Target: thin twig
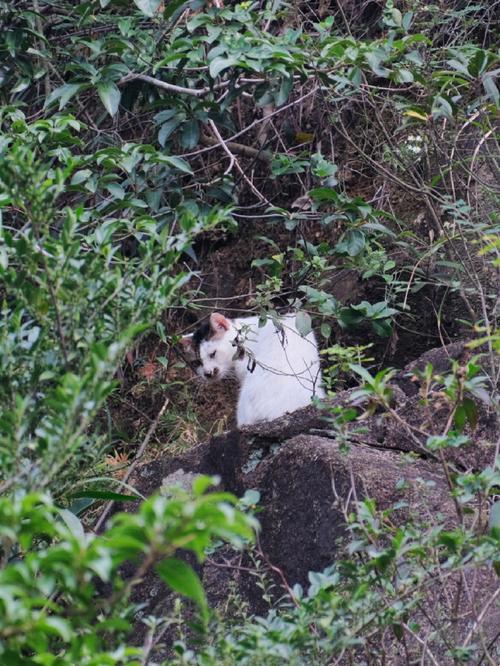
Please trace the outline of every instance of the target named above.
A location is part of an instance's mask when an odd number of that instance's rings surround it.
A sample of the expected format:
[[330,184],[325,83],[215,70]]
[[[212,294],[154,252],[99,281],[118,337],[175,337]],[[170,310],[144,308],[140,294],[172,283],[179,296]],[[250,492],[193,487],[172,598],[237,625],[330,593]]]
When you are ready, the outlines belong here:
[[[33,7],[35,14],[35,22],[38,33],[42,36],[43,39],[38,40],[38,44],[39,52],[42,53],[44,48],[44,41],[46,41],[39,3],[39,0],[33,0]],[[51,91],[50,79],[47,69],[45,72],[44,80],[45,96],[48,97]],[[42,65],[43,57],[39,56],[38,59],[39,64]]]
[[[181,86],[169,83],[157,78],[141,73],[130,72],[118,81],[119,86],[134,80],[140,80],[155,86],[171,92],[184,94],[197,97],[202,97],[216,90],[224,89],[230,86],[233,82],[229,80],[221,82],[210,87],[206,87],[198,89]],[[245,84],[259,84],[266,80],[262,78],[257,79],[242,79],[241,82]]]
[[[268,163],[272,160],[272,153],[268,150],[259,150],[250,146],[230,141],[226,141],[225,144],[233,153],[240,154],[246,157],[253,158]],[[220,142],[212,137],[202,134],[200,137],[200,143],[207,146],[220,147]]]
[[208,123],[217,140],[219,141],[221,146],[228,156],[230,160],[230,163],[224,174],[230,173],[234,165],[235,166],[246,183],[261,202],[266,203],[269,207],[271,204],[263,194],[259,191],[248,177],[223,138],[219,132],[217,127],[212,119],[208,119]]
[[[321,88],[317,86],[304,95],[281,107],[267,117],[257,119],[244,128],[225,140],[226,145],[230,142],[246,133],[261,123],[266,121],[270,118],[298,104],[305,99],[314,94]],[[182,157],[182,158],[198,156],[198,155],[212,150],[223,145],[224,140],[222,140],[212,146],[187,153],[177,155],[177,157]]]
[[118,81],[118,85],[124,85],[124,84],[134,80],[140,80],[146,82],[170,92],[184,94],[196,97],[201,97],[209,93],[214,89],[218,89],[229,85],[229,81],[217,85],[212,88],[207,87],[199,89],[188,88],[169,83],[145,74],[131,72]]
[[[138,450],[133,462],[122,480],[118,489],[119,490],[126,484],[132,473],[135,469],[155,431],[169,403],[169,398],[166,399],[153,422],[152,422],[142,443]],[[114,500],[110,500],[103,510],[94,528],[94,532],[98,533],[100,529],[103,525],[114,503]]]
[[432,653],[427,644],[427,642],[422,639],[414,632],[412,630],[406,623],[403,623],[403,626],[408,632],[424,649],[423,656],[427,654],[429,658],[435,666],[439,666],[439,663]]
[[471,640],[473,636],[475,631],[477,630],[485,616],[489,608],[496,600],[500,595],[500,585],[486,602],[478,616],[476,621],[470,630],[464,642],[464,647],[468,645]]
[[257,551],[259,555],[263,559],[266,564],[273,572],[277,574],[281,581],[283,587],[289,596],[295,606],[298,608],[300,607],[300,603],[289,584],[284,573],[282,569],[272,563],[268,557],[264,552],[261,546],[259,538],[257,534]]

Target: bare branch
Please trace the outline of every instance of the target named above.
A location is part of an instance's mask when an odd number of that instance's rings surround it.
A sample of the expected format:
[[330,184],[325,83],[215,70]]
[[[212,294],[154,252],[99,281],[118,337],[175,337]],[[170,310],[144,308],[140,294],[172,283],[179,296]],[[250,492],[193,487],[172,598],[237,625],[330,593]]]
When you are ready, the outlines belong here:
[[[214,91],[227,88],[233,83],[229,80],[216,84],[211,87],[206,87],[198,89],[194,88],[189,88],[166,82],[162,80],[145,74],[130,72],[118,81],[119,86],[134,80],[140,80],[170,92],[184,94],[196,97],[202,97]],[[262,78],[250,79],[244,78],[234,84],[240,82],[246,84],[257,84],[266,80]]]
[[207,152],[221,146],[225,143],[226,145],[230,142],[246,133],[261,123],[267,121],[272,117],[298,104],[305,99],[316,93],[320,89],[319,85],[299,98],[281,107],[268,116],[255,120],[246,127],[230,137],[225,141],[221,139],[218,143],[212,146],[191,152],[177,155],[177,157],[181,157],[183,158],[196,156],[202,153]]
[[[224,143],[232,152],[247,157],[269,163],[273,158],[271,151],[265,150],[259,150],[249,146],[234,142],[228,141]],[[203,134],[200,136],[200,141],[203,145],[215,147],[222,147],[218,140]]]
[[260,201],[270,206],[271,204],[261,192],[257,189],[253,183],[248,177],[239,163],[220,134],[213,120],[209,119],[208,123],[219,143],[230,159],[230,164],[224,173],[227,174],[235,166],[252,191]]
[[[151,84],[155,86],[171,92],[179,93],[197,97],[203,96],[212,91],[210,88],[194,89],[181,86],[165,82],[161,80],[145,74],[135,73],[131,72],[118,81],[118,85],[123,85],[128,82],[134,80],[140,80]],[[226,82],[227,86],[230,82]]]

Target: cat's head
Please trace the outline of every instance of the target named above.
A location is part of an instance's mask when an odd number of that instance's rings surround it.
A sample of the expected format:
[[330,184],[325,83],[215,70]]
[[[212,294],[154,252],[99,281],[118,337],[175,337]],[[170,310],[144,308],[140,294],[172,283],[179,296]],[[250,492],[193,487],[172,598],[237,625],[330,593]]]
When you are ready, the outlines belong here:
[[234,367],[235,353],[236,349],[233,343],[236,333],[229,320],[219,313],[215,312],[211,314],[209,321],[203,324],[190,336],[183,337],[181,341],[188,356],[196,365],[196,373],[204,379],[213,380],[222,379],[230,373]]

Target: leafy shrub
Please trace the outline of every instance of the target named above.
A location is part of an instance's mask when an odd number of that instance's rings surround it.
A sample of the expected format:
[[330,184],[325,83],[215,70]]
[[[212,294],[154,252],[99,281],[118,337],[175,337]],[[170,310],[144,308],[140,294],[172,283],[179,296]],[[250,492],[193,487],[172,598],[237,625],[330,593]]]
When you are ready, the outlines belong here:
[[[0,500],[0,554],[2,558],[0,615],[1,657],[4,664],[36,663],[83,664],[140,664],[142,649],[126,645],[134,617],[134,607],[130,602],[131,591],[149,569],[155,567],[162,579],[175,590],[196,602],[203,617],[207,615],[206,597],[197,575],[184,561],[173,557],[180,550],[191,550],[201,562],[212,540],[223,538],[238,547],[253,535],[254,521],[234,508],[235,498],[226,493],[205,492],[215,480],[200,476],[193,486],[194,496],[178,491],[170,498],[156,496],[144,502],[136,514],[116,514],[104,535],[97,536],[85,531],[79,519],[68,510],[57,508],[49,496],[37,492]],[[134,576],[124,581],[120,575],[120,565],[133,561],[137,566]],[[108,584],[105,594],[103,583]]]
[[[435,662],[443,654],[455,663],[497,659],[482,633],[482,621],[497,597],[486,599],[472,631],[459,639],[457,605],[439,606],[428,644],[422,646],[423,604],[436,579],[452,580],[498,563],[498,503],[488,525],[466,521],[499,487],[497,462],[483,470],[459,470],[448,465],[446,452],[465,445],[479,418],[478,402],[496,411],[499,339],[492,274],[498,266],[498,225],[490,166],[494,158],[498,55],[493,49],[492,3],[456,5],[387,1],[367,33],[358,8],[317,8],[304,2],[295,9],[281,2],[207,6],[174,0],[109,0],[0,2],[0,216],[0,661],[6,664],[147,663],[150,654],[127,643],[134,612],[129,593],[146,569],[155,566],[166,583],[198,604],[202,630],[197,644],[178,642],[173,663],[330,663],[332,659],[389,659],[395,642],[406,659]],[[199,579],[176,555],[179,549],[192,550],[201,561],[209,544],[223,538],[239,547],[255,526],[224,493],[208,493],[208,479],[197,480],[193,496],[151,497],[133,514],[116,515],[105,533],[95,537],[86,528],[93,520],[74,499],[131,499],[114,492],[120,480],[102,476],[103,453],[112,445],[106,422],[111,397],[119,395],[123,358],[153,328],[167,345],[172,340],[159,318],[171,307],[198,308],[188,281],[199,270],[196,237],[239,228],[246,233],[258,218],[260,239],[269,251],[251,259],[259,276],[249,298],[262,316],[275,316],[281,306],[297,311],[297,328],[306,335],[317,316],[334,391],[347,376],[361,379],[354,404],[330,414],[331,432],[346,448],[361,424],[357,410],[394,416],[390,368],[365,369],[364,345],[344,347],[331,340],[335,330],[368,330],[392,342],[410,325],[418,336],[423,312],[415,310],[412,297],[431,288],[439,297],[435,334],[443,341],[443,311],[464,322],[473,337],[471,349],[487,348],[485,356],[440,377],[428,366],[420,377],[428,410],[444,403],[449,419],[446,430],[415,433],[425,453],[443,465],[458,522],[453,530],[438,515],[431,526],[415,520],[396,528],[391,511],[381,511],[368,499],[344,513],[351,534],[344,557],[323,573],[311,573],[309,590],[294,589],[266,618],[252,618],[237,627],[211,617]],[[342,302],[332,295],[331,274],[346,270],[375,287],[371,295]],[[129,559],[139,564],[134,578],[124,583],[118,567]],[[150,618],[151,632],[168,625],[171,618]],[[460,313],[447,304],[451,294],[460,299]]]

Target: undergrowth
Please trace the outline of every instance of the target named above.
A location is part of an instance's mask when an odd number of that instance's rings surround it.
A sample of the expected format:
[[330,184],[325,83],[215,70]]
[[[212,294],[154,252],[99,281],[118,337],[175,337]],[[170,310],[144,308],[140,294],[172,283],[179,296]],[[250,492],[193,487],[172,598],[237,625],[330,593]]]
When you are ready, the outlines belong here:
[[[0,2],[0,661],[4,664],[154,664],[158,648],[183,629],[164,663],[234,664],[429,663],[498,663],[498,636],[487,622],[500,597],[490,579],[499,562],[498,442],[481,470],[450,463],[449,453],[468,445],[483,414],[498,419],[498,139],[496,135],[499,60],[493,25],[495,2],[284,3],[239,3],[145,0],[32,1]],[[369,498],[336,498],[349,530],[341,554],[324,573],[310,573],[308,590],[280,578],[285,596],[276,593],[273,567],[256,553],[250,567],[271,610],[267,616],[255,616],[234,586],[225,608],[212,614],[199,577],[180,555],[187,549],[203,562],[210,544],[228,541],[236,548],[250,548],[256,526],[253,500],[239,503],[228,493],[206,492],[214,480],[198,478],[192,491],[143,499],[127,481],[139,460],[176,455],[232,425],[228,399],[196,387],[176,343],[214,304],[234,314],[254,312],[264,317],[294,310],[300,333],[319,332],[329,395],[357,385],[351,405],[331,411],[330,432],[347,450],[368,416],[381,413],[395,420],[440,467],[447,482],[447,510],[427,524],[418,516],[399,521],[400,506],[382,510]],[[429,412],[429,426],[418,431],[395,411],[388,358],[410,360],[429,347],[444,345],[466,337],[471,358],[443,374],[429,365],[420,377],[419,406]],[[174,591],[192,600],[191,627],[186,633],[179,604],[171,616],[146,617],[146,640],[139,648],[131,637],[134,618],[133,590],[152,567]],[[138,511],[109,517],[110,502],[138,502]],[[433,412],[447,411],[444,428],[433,427]],[[135,575],[125,580],[122,565],[135,562]],[[463,624],[464,603],[474,619]]]

